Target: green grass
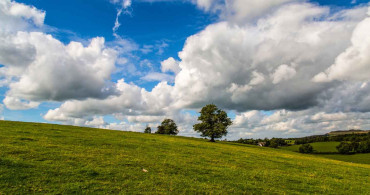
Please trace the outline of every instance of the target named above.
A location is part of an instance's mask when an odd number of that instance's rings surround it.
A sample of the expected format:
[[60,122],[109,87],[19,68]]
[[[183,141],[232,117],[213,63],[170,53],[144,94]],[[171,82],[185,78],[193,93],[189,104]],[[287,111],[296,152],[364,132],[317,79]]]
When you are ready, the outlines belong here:
[[[0,121],[0,194],[27,194],[31,193],[68,194],[82,193],[105,194],[119,193],[124,194],[243,194],[345,194],[370,194],[370,165],[350,163],[334,160],[277,149],[265,148],[225,142],[210,143],[203,139],[115,131],[56,125]],[[143,168],[149,172],[142,172]]]
[[[341,142],[316,142],[314,143],[310,143],[310,144],[313,148],[315,152],[320,153],[334,153],[338,152],[336,148],[340,143]],[[291,145],[293,146],[282,147],[283,149],[291,151],[298,152],[301,145]]]
[[318,156],[330,159],[338,160],[348,162],[355,163],[370,164],[370,153],[364,153],[366,154],[359,153],[361,154],[342,155],[344,154],[318,154]]
[[[347,155],[339,154],[336,148],[336,146],[340,144],[340,142],[317,142],[309,144],[313,146],[314,152],[318,154],[313,154],[313,155],[331,159],[355,163],[370,164],[370,153],[362,154],[357,154]],[[301,145],[291,145],[293,146],[281,147],[281,149],[292,151],[297,153],[300,146]],[[319,154],[320,153],[334,153],[332,154]]]
[[285,140],[285,141],[288,145],[292,145],[295,144],[295,140]]

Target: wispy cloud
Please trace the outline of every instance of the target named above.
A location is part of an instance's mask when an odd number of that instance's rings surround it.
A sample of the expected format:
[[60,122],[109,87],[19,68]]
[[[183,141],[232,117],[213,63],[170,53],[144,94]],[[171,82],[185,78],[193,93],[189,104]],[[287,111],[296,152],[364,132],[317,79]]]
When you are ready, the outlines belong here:
[[119,17],[123,14],[121,13],[127,14],[131,14],[131,11],[128,9],[131,7],[132,1],[130,0],[112,0],[111,2],[120,6],[117,10],[116,18],[115,21],[113,29],[112,27],[113,33],[113,34],[116,38],[120,37],[117,33],[117,31],[121,25],[120,21],[119,23]]

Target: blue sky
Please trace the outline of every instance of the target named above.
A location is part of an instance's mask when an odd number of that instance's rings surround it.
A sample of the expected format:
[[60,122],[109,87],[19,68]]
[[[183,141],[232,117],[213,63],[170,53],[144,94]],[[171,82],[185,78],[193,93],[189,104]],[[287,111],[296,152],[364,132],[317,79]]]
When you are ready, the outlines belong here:
[[[332,126],[317,123],[318,127],[329,129],[353,127],[367,128],[366,122],[360,121],[355,124],[348,124],[348,117],[367,116],[368,111],[353,104],[352,100],[342,100],[343,104],[323,109],[320,102],[339,101],[333,99],[335,93],[352,90],[357,86],[358,90],[366,88],[367,79],[351,80],[347,75],[333,79],[329,70],[351,45],[351,34],[366,16],[367,0],[318,1],[279,0],[279,5],[269,5],[269,0],[265,2],[267,8],[259,10],[252,14],[248,7],[226,8],[222,1],[210,1],[207,5],[194,1],[152,1],[134,0],[118,18],[120,25],[117,31],[112,32],[118,10],[122,8],[121,3],[126,1],[93,0],[89,1],[75,0],[54,1],[38,0],[1,0],[7,3],[12,2],[27,5],[30,10],[34,8],[37,12],[30,12],[32,16],[19,14],[28,23],[45,13],[43,26],[16,30],[2,29],[12,35],[21,31],[32,32],[37,31],[52,37],[67,46],[72,41],[80,43],[87,48],[92,40],[99,36],[105,39],[104,48],[116,50],[114,69],[109,69],[109,78],[104,76],[102,87],[117,91],[107,96],[97,93],[104,89],[95,89],[88,95],[81,97],[63,96],[63,91],[55,91],[60,87],[54,84],[51,92],[39,86],[49,87],[43,83],[36,87],[38,91],[25,91],[14,84],[24,78],[32,78],[24,72],[20,75],[2,75],[2,78],[11,79],[0,90],[1,96],[4,100],[2,116],[6,120],[48,122],[87,125],[102,119],[97,127],[111,127],[121,125],[121,129],[126,130],[151,124],[155,126],[159,121],[153,120],[171,116],[177,119],[184,129],[184,135],[192,136],[190,122],[194,122],[197,111],[203,104],[214,103],[227,110],[232,118],[241,123],[233,131],[233,136],[278,136],[285,137],[315,133],[308,130],[308,118],[312,118],[318,113],[324,113],[327,118],[335,117],[339,114],[346,114],[347,120]],[[277,31],[266,32],[261,26],[275,24],[282,12],[286,15],[293,13],[296,9],[306,10],[303,21],[291,21],[297,28],[285,33],[299,36],[295,40],[307,39],[300,29],[307,28],[323,35],[319,39],[323,46],[316,44],[305,49],[311,52],[317,47],[327,50],[332,47],[332,53],[303,57],[288,49],[274,48],[268,51],[284,51],[278,64],[272,66],[273,55],[267,56],[262,60],[250,55],[269,43],[263,41],[276,39],[276,43],[299,46],[300,42],[286,42],[285,36],[267,38],[267,34]],[[157,98],[153,102],[165,101],[156,106],[157,110],[150,111],[145,107],[152,103],[145,94],[136,100],[145,103],[137,108],[134,101],[122,102],[126,94],[133,90],[146,90],[150,97]],[[60,111],[68,105],[84,105],[88,99],[96,99],[103,108],[93,108],[81,111],[85,114]],[[271,120],[274,115],[300,115],[300,119],[283,119],[274,123],[285,122],[275,129],[290,126],[283,131],[275,131],[263,123],[269,116]],[[123,98],[118,105],[119,111],[106,110],[104,105],[116,96]],[[206,75],[208,66],[221,79],[224,84],[215,85],[208,83],[207,79],[215,78]],[[312,78],[304,78],[288,84],[288,80],[302,73],[307,70]],[[327,26],[333,25],[333,29],[317,30],[320,22],[327,22]],[[122,80],[133,88],[121,90],[117,85]],[[338,40],[328,40],[324,35],[329,32],[338,36]],[[11,15],[4,17],[2,22],[13,21],[11,17],[20,17],[9,11]],[[19,100],[21,105],[11,105],[4,99],[8,96],[12,98],[12,104]],[[311,62],[321,65],[314,71],[309,68]],[[66,94],[73,93],[71,85],[64,88]],[[219,67],[236,71],[228,73],[220,72]],[[192,80],[199,76],[207,80],[199,80],[199,85]],[[36,102],[37,106],[25,106],[25,102]],[[345,29],[342,38],[335,30]],[[353,92],[364,98],[363,90]],[[329,44],[337,41],[342,39],[335,48]],[[4,64],[3,68],[9,68],[11,64],[2,63],[0,55],[0,64]],[[339,89],[340,82],[345,84],[349,88]],[[152,92],[157,88],[167,91],[160,93]],[[171,58],[168,62],[168,71],[162,63]],[[53,109],[59,116],[50,117]],[[48,74],[54,74],[56,69],[50,68]],[[321,83],[323,74],[327,76],[325,83]],[[311,82],[321,77],[319,84]],[[292,94],[288,97],[284,97],[284,91]],[[265,83],[267,77],[271,77],[269,84]],[[302,124],[293,124],[292,120],[296,122],[301,120]],[[251,64],[264,61],[257,66]],[[197,91],[198,87],[208,87]],[[233,64],[241,63],[240,68]],[[230,1],[237,4],[240,0]],[[365,70],[369,69],[364,61]],[[325,9],[329,9],[331,13],[326,13]],[[165,86],[160,84],[167,80]],[[316,17],[323,21],[315,21]],[[269,16],[275,16],[276,21]]]
[[[122,26],[117,32],[119,35],[132,41],[140,46],[161,44],[164,43],[169,44],[163,49],[164,51],[161,55],[156,51],[146,54],[139,51],[137,53],[138,57],[142,60],[148,59],[157,70],[160,66],[160,62],[172,56],[176,57],[178,52],[181,50],[187,37],[196,33],[209,24],[217,20],[217,16],[213,14],[205,13],[192,4],[178,2],[160,2],[154,3],[138,2],[134,2],[130,10],[131,14],[124,14],[119,18]],[[70,0],[68,1],[16,1],[18,2],[37,7],[39,9],[46,11],[45,23],[54,29],[49,32],[66,44],[72,41],[76,41],[87,40],[98,36],[103,37],[108,41],[113,41],[114,37],[112,33],[112,29],[116,16],[116,11],[118,7],[105,0],[93,0],[88,2],[80,0]],[[35,110],[15,111],[4,109],[5,120],[35,121],[42,122],[47,122],[40,116],[48,111],[50,108],[58,106],[58,103],[45,103]],[[134,82],[150,91],[158,82],[141,82],[137,76],[129,75],[125,75],[127,80]],[[123,76],[118,73],[118,75],[113,75],[113,79],[117,80]],[[2,90],[3,95],[7,89]]]

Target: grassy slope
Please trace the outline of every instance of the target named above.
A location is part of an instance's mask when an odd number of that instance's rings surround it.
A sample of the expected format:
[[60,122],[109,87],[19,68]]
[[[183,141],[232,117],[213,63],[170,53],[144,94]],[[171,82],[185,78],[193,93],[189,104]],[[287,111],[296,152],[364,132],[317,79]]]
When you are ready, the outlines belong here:
[[[359,163],[366,164],[370,164],[370,153],[365,153],[367,154],[355,154],[351,155],[333,154],[315,154],[313,155],[331,159],[344,161],[347,162]],[[311,144],[316,152],[333,152],[337,153],[338,152],[336,148],[336,146],[340,144],[340,142],[316,142]],[[301,145],[292,145],[294,146],[282,147],[280,148],[282,149],[297,152],[300,146]]]
[[[370,194],[370,165],[349,163],[281,150],[220,142],[216,143],[210,143],[200,139],[103,130],[66,126],[0,121],[0,194],[16,193],[21,194],[33,192],[46,193],[123,193],[127,192],[135,194],[140,193],[220,193],[224,194],[237,193],[306,193],[357,194]],[[142,172],[143,167],[149,172]]]

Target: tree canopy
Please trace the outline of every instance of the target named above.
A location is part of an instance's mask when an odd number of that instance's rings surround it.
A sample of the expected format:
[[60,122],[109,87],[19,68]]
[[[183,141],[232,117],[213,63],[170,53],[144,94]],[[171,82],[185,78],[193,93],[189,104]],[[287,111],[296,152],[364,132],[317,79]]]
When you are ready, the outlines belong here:
[[299,147],[299,152],[302,153],[312,153],[313,152],[313,148],[310,144],[306,143],[308,144],[303,144],[303,145]]
[[176,123],[171,119],[164,119],[160,126],[158,126],[158,128],[156,132],[154,133],[159,134],[164,134],[173,135],[177,135],[179,131],[178,131]]
[[147,126],[144,131],[144,133],[149,133],[150,135],[151,131],[151,128],[148,126]]
[[200,132],[202,137],[209,137],[212,139],[209,141],[214,142],[216,138],[220,138],[227,135],[227,129],[232,123],[231,119],[229,118],[228,117],[226,112],[222,110],[217,108],[217,106],[213,104],[210,104],[203,107],[200,112],[200,117],[199,115],[198,120],[202,122],[201,123],[195,124],[193,127],[196,132]]

